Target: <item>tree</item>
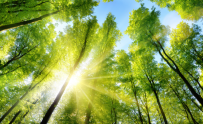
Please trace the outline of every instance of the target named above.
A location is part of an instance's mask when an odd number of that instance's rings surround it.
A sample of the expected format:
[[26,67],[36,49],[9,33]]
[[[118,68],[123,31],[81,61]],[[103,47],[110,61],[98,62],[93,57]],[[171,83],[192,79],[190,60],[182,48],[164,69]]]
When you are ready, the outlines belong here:
[[[52,53],[46,53],[46,48],[49,47],[51,48],[54,42],[53,39],[55,37],[54,26],[50,25],[46,28],[42,27],[47,23],[44,23],[40,22],[40,24],[35,24],[19,28],[17,31],[13,31],[14,35],[16,33],[14,41],[14,45],[10,48],[10,52],[8,52],[9,57],[6,59],[1,59],[1,74],[0,78],[1,80],[1,84],[5,84],[0,87],[2,90],[6,88],[12,89],[16,85],[14,80],[18,81],[22,81],[26,78],[32,73],[33,80],[30,86],[27,86],[25,90],[24,95],[21,93],[22,96],[17,97],[17,95],[19,91],[15,91],[16,95],[16,98],[12,100],[12,102],[7,105],[8,106],[3,109],[7,109],[9,110],[1,117],[0,122],[9,114],[28,93],[30,90],[34,89],[35,86],[42,82],[42,81],[50,71],[49,69],[46,69],[51,67],[50,61],[56,62],[57,57]],[[2,99],[6,98],[10,95],[0,94],[3,95]],[[8,109],[8,108],[12,103],[14,105]],[[46,62],[47,65],[43,66]],[[7,87],[9,83],[10,87]],[[31,32],[28,33],[27,30]],[[15,77],[13,76],[11,75],[15,75]],[[7,100],[4,102],[8,102]]]
[[[81,50],[78,55],[78,57],[77,57],[75,62],[70,71],[69,76],[64,84],[61,89],[56,98],[48,110],[43,119],[41,123],[43,124],[48,122],[49,119],[52,113],[57,105],[63,94],[68,84],[70,79],[74,72],[76,68],[79,64],[81,60],[82,59],[85,52],[86,52],[86,48],[88,44],[89,37],[93,34],[96,29],[94,28],[97,28],[96,22],[96,18],[94,16],[92,20],[88,20],[86,23],[84,22],[83,21],[81,25],[79,21],[76,21],[73,28],[78,28],[79,24],[81,26],[80,28],[81,28],[81,32],[83,31],[84,35],[80,38],[84,38],[79,40],[84,40],[81,46]],[[81,27],[85,27],[83,28],[82,29]],[[70,33],[72,33],[71,31]]]
[[[116,60],[117,60],[119,68],[120,71],[121,69],[121,74],[123,74],[125,78],[121,80],[127,80],[125,81],[130,82],[131,86],[131,89],[134,95],[137,107],[138,107],[139,118],[141,123],[143,124],[144,123],[143,120],[142,114],[139,101],[138,102],[138,97],[139,87],[135,86],[135,84],[136,80],[134,78],[132,68],[130,62],[130,57],[126,54],[124,50],[120,50],[122,51],[118,51],[117,54]],[[125,79],[126,78],[128,79]]]
[[[95,47],[100,47],[94,50],[97,51],[94,57],[94,62],[101,62],[96,66],[98,70],[96,71],[95,72],[95,77],[98,77],[100,72],[99,70],[102,68],[103,68],[102,65],[103,62],[102,62],[99,61],[103,61],[106,57],[108,57],[112,50],[115,45],[115,42],[119,40],[121,35],[120,31],[118,30],[116,25],[115,18],[111,13],[109,13],[103,25],[99,30],[96,37],[95,41],[97,41]],[[90,119],[90,116],[92,108],[92,104],[93,103],[89,103],[86,115],[85,123],[88,124]],[[94,98],[95,91],[92,88],[92,93],[91,102]],[[93,84],[93,87],[96,87],[97,80],[96,78]]]
[[33,23],[39,21],[40,21],[47,17],[58,14],[55,18],[57,20],[70,21],[70,18],[80,16],[80,18],[81,18],[88,15],[92,13],[93,6],[95,6],[99,4],[95,1],[91,0],[82,0],[72,1],[68,0],[64,1],[37,1],[34,0],[30,1],[23,0],[19,1],[13,1],[9,0],[11,1],[1,2],[0,5],[1,9],[0,10],[1,16],[2,21],[0,27],[0,31],[6,30]]
[[150,49],[152,49],[160,54],[159,55],[162,57],[162,58],[172,70],[176,72],[185,83],[195,98],[203,105],[203,99],[195,90],[192,86],[190,82],[184,75],[181,71],[179,66],[177,64],[166,52],[164,45],[168,31],[166,27],[161,25],[159,19],[158,21],[159,11],[155,11],[155,8],[152,8],[152,10],[150,13],[149,10],[142,5],[138,10],[134,10],[132,14],[130,16],[130,22],[129,20],[130,25],[126,31],[126,33],[128,33],[133,40],[136,40],[140,47],[148,45]]

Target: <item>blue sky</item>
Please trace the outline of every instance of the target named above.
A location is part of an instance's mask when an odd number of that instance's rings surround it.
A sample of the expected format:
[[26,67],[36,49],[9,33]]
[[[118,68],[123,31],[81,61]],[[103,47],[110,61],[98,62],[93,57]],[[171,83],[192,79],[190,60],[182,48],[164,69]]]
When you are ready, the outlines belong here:
[[[171,11],[169,12],[167,8],[161,8],[154,3],[150,2],[150,0],[143,0],[143,1],[139,3],[134,0],[115,0],[112,2],[105,2],[107,3],[101,2],[96,8],[95,6],[93,15],[96,15],[98,20],[98,22],[101,26],[105,20],[109,12],[111,12],[116,18],[117,26],[119,30],[123,33],[123,37],[122,38],[117,44],[116,50],[123,49],[127,51],[129,46],[133,41],[129,38],[129,36],[124,34],[124,31],[127,29],[128,25],[130,12],[137,9],[142,5],[139,4],[144,3],[145,5],[145,7],[149,8],[151,11],[152,6],[153,6],[162,13],[160,15],[160,20],[163,25],[168,25],[172,28],[175,28],[177,24],[178,24],[182,21],[189,23],[191,26],[192,22],[193,21],[189,21],[183,20],[181,18],[176,11]],[[64,23],[60,23],[62,24],[59,24],[56,30],[59,31],[59,30],[62,31],[66,24]],[[198,24],[201,24],[199,21]]]

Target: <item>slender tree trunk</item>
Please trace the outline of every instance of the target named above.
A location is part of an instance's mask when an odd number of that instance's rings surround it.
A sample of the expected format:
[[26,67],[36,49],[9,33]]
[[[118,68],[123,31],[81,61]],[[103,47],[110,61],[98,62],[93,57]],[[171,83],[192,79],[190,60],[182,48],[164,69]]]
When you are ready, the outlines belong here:
[[[143,124],[142,114],[140,108],[139,102],[138,102],[136,90],[133,82],[133,78],[131,81],[131,88],[134,94],[135,100],[136,100],[136,104],[138,108],[139,118],[141,123]],[[132,74],[131,77],[132,79]]]
[[113,107],[114,115],[114,121],[115,123],[113,124],[117,124],[117,113],[115,107]]
[[158,113],[161,124],[163,123],[163,120],[161,115],[159,111],[159,108],[156,107],[156,109]]
[[147,111],[148,123],[151,124],[151,121],[149,113]]
[[153,90],[154,94],[155,94],[158,105],[160,110],[165,123],[166,124],[168,124],[165,114],[162,107],[157,93],[156,90]]
[[12,124],[20,113],[22,112],[20,111],[18,111],[13,118],[9,124]]
[[144,98],[145,104],[144,105],[146,109],[147,113],[148,121],[149,124],[151,124],[151,119],[150,118],[148,104],[146,94],[145,92],[144,94]]
[[40,21],[45,18],[49,16],[57,14],[57,13],[61,11],[57,11],[55,12],[51,12],[53,13],[46,14],[37,18],[36,18],[29,20],[16,23],[12,24],[11,24],[0,26],[0,31],[3,31],[8,29],[17,28],[17,27],[29,24],[39,21]]
[[139,103],[137,98],[136,91],[134,89],[134,94],[136,102],[136,104],[138,107],[139,118],[142,124],[143,124],[142,114],[140,108]]
[[145,73],[144,73],[147,78],[148,82],[149,82],[153,92],[154,92],[158,105],[160,110],[165,123],[166,124],[168,124],[168,122],[166,118],[165,114],[162,107],[158,96],[157,91],[155,88],[155,84],[153,80],[154,79],[150,80],[149,76]]
[[88,109],[87,107],[86,113],[85,124],[89,124],[90,119],[91,115],[92,107],[92,105],[89,101],[88,105]]
[[[112,101],[111,114],[112,124],[117,124],[117,115],[116,108],[114,106],[114,100],[116,99],[113,98],[111,99]],[[114,115],[113,116],[113,114],[114,114]]]
[[46,124],[49,120],[52,114],[59,102],[69,82],[69,81],[73,74],[75,70],[75,69],[79,64],[79,63],[81,60],[84,54],[86,47],[88,35],[91,27],[91,23],[90,26],[88,23],[88,26],[87,33],[85,37],[85,41],[84,43],[78,59],[77,60],[74,65],[70,72],[69,76],[66,80],[59,92],[53,103],[51,105],[45,115],[41,123],[42,124]]

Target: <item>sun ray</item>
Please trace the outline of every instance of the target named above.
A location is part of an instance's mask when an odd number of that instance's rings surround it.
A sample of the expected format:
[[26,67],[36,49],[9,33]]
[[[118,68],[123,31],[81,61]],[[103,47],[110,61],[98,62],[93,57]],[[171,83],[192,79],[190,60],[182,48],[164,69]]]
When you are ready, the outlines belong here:
[[93,105],[92,101],[90,99],[87,95],[82,89],[83,88],[79,88],[88,100],[92,105]]
[[105,95],[110,97],[111,98],[117,99],[119,101],[120,100],[124,101],[124,102],[129,104],[134,102],[133,101],[133,100],[127,97],[130,97],[128,96],[123,96],[117,93],[114,92],[116,91],[108,90],[110,89],[106,90],[102,88],[97,88],[99,87],[96,88],[92,86],[88,85],[84,83],[81,84],[83,85],[94,90],[99,92]]
[[98,77],[86,78],[81,79],[81,80],[85,80],[98,79],[110,78],[114,78],[119,76],[114,75],[116,76],[102,76]]

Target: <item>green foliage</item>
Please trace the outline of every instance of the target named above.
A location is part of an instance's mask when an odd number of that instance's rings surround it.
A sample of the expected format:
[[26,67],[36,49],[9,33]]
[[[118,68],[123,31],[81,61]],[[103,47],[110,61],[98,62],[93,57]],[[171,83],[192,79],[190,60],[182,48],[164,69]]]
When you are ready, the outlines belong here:
[[161,7],[166,7],[171,11],[175,10],[176,11],[178,12],[181,17],[181,18],[189,20],[198,20],[203,17],[202,11],[203,11],[202,7],[203,5],[203,1],[201,0],[183,0],[185,1],[177,0],[150,0],[150,1],[154,2]]
[[110,2],[114,0],[112,0],[103,0],[103,2]]
[[[47,14],[49,18],[44,17],[37,21],[33,21],[32,23],[15,26],[10,30],[0,32],[0,117],[0,123],[40,123],[55,99],[60,99],[56,96],[62,87],[64,91],[58,104],[54,105],[55,110],[52,114],[49,123],[60,124],[77,124],[84,123],[88,124],[101,123],[107,124],[126,123],[182,123],[186,124],[195,123],[203,123],[202,118],[202,113],[203,109],[201,102],[194,94],[194,92],[202,98],[203,64],[203,38],[200,27],[196,25],[190,26],[186,22],[182,22],[176,26],[178,27],[170,32],[168,27],[162,25],[159,19],[160,12],[153,7],[150,11],[143,3],[139,9],[131,11],[129,19],[129,26],[125,32],[134,41],[129,47],[129,51],[120,50],[114,51],[117,42],[122,38],[122,34],[117,26],[116,17],[110,13],[107,15],[106,19],[102,25],[98,24],[96,16],[91,15],[93,12],[93,7],[98,5],[98,1],[94,0],[51,0],[45,1],[33,0],[29,1],[25,0],[7,0],[0,2],[0,29],[6,25],[11,25],[16,23],[34,19]],[[163,7],[167,7],[171,10],[177,10],[183,18],[195,20],[200,19],[202,10],[200,1],[174,1],[150,0]],[[63,22],[72,21],[72,24],[67,26],[63,32],[55,32],[55,26],[51,23],[52,19]],[[158,53],[164,61],[157,59]],[[110,2],[114,0],[103,0],[103,2]],[[187,81],[192,88],[188,88]],[[61,85],[68,82],[67,86]],[[167,37],[170,37],[169,42]]]

